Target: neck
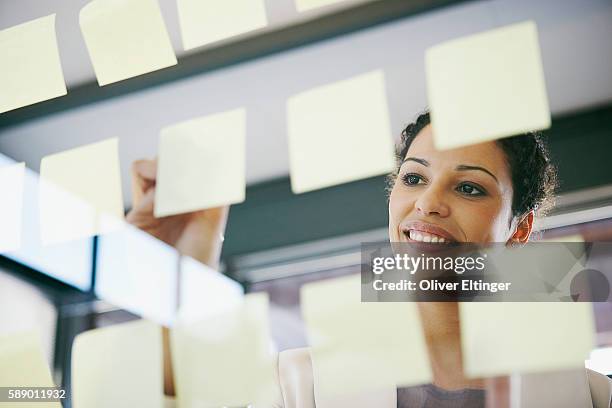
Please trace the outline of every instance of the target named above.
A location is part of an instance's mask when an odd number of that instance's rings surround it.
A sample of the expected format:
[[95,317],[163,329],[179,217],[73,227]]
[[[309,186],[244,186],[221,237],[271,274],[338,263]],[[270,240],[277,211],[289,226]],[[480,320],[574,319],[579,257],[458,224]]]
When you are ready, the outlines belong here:
[[433,373],[433,384],[445,389],[482,388],[484,383],[480,380],[468,379],[463,375],[458,304],[454,302],[427,302],[418,304],[418,306]]

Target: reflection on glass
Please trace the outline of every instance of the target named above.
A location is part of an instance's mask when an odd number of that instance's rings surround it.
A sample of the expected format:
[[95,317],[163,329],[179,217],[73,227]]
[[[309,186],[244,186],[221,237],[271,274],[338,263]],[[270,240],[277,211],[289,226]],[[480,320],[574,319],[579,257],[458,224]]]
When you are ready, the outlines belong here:
[[[39,181],[36,173],[26,168],[24,177],[23,206],[21,233],[21,249],[3,255],[59,280],[83,290],[89,290],[91,283],[92,249],[92,238],[74,240],[62,244],[47,246],[43,246],[41,242],[39,202]],[[0,154],[0,166],[14,164],[13,160]]]
[[0,190],[4,196],[0,202],[0,253],[8,252],[18,250],[21,245],[22,216],[23,198],[24,171],[25,167],[24,162],[5,166],[0,166]]
[[241,304],[243,300],[243,289],[238,283],[207,266],[189,257],[184,256],[181,260],[180,273],[180,299],[179,318],[182,323],[195,322],[205,318],[214,316],[226,310]]
[[178,300],[178,264],[179,256],[176,250],[146,233],[130,225],[126,225],[119,231],[100,236],[98,246],[97,271],[95,293],[101,298],[117,306],[160,324],[168,326],[172,324],[177,310]]

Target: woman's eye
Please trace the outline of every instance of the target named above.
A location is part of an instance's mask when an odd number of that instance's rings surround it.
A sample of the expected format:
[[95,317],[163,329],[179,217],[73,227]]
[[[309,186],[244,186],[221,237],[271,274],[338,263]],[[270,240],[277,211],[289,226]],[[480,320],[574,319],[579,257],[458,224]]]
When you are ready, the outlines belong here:
[[402,178],[405,184],[410,185],[416,185],[420,184],[420,181],[423,181],[422,177],[418,175],[409,173],[410,174],[405,174]]
[[481,196],[485,195],[485,194],[484,190],[472,184],[463,183],[458,186],[457,189],[459,192],[465,195],[474,196]]

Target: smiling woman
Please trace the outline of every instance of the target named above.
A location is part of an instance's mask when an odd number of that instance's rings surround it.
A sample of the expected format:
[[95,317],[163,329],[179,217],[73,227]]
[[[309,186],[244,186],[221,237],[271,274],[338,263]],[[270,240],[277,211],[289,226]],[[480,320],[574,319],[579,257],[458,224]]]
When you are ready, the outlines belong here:
[[543,137],[535,132],[451,150],[439,151],[434,148],[430,114],[426,112],[420,115],[415,122],[407,126],[402,133],[402,138],[397,152],[398,168],[389,178],[390,241],[432,241],[436,238],[450,241],[484,243],[495,242],[524,242],[528,239],[534,214],[542,215],[552,207],[554,194],[557,184],[556,170],[550,159]]
[[[441,152],[435,149],[429,114],[424,113],[404,130],[398,150],[398,168],[390,177],[389,212],[389,241],[446,243],[451,242],[469,242],[481,244],[500,242],[508,244],[528,242],[535,214],[549,208],[556,185],[556,171],[549,158],[547,149],[542,138],[532,133]],[[458,305],[452,302],[439,303],[427,302],[418,305],[433,375],[433,385],[387,390],[380,394],[368,393],[367,398],[349,396],[340,404],[336,401],[330,406],[372,407],[437,407],[442,408],[485,407],[485,380],[464,377],[461,350]],[[136,162],[134,167],[136,203],[127,219],[177,248],[182,252],[210,265],[217,265],[221,244],[219,237],[224,231],[227,207],[159,219],[153,216],[155,181],[155,161]],[[317,396],[313,381],[312,365],[308,348],[281,352],[278,357],[278,393],[274,407],[283,408],[295,407],[310,408],[326,406]],[[172,395],[174,391],[168,345],[166,336],[165,353],[166,393]]]
[[[485,244],[495,242],[510,244],[528,242],[535,214],[542,215],[552,206],[554,192],[557,186],[556,170],[550,159],[544,140],[539,134],[531,133],[450,150],[436,150],[430,116],[426,111],[404,129],[397,152],[398,168],[389,178],[389,238],[391,242],[431,242],[435,243],[466,242]],[[343,406],[426,407],[451,408],[485,406],[485,379],[465,378],[461,350],[458,304],[451,302],[427,302],[418,304],[433,375],[433,383],[425,386],[398,388],[389,399],[387,395],[375,396],[365,404],[358,398],[343,400]],[[312,407],[320,405],[316,395],[304,399],[293,396],[313,394],[310,356],[307,350],[280,353],[279,364],[283,402],[279,407]]]

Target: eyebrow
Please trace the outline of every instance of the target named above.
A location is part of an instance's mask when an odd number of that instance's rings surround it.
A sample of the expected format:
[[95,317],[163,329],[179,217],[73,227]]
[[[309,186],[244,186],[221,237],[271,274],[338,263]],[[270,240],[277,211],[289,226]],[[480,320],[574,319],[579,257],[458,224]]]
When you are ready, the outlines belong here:
[[498,184],[499,182],[496,176],[488,170],[484,168],[479,166],[463,165],[458,165],[455,170],[462,171],[466,171],[473,170],[482,171],[486,173],[492,177]]
[[424,159],[422,159],[414,157],[408,157],[404,159],[401,164],[403,165],[405,162],[410,161],[414,161],[428,167],[429,166],[429,162]]
[[[454,170],[461,171],[470,171],[475,170],[484,172],[489,175],[498,183],[499,182],[496,176],[491,172],[485,168],[479,166],[467,165],[458,165]],[[408,161],[413,161],[423,165],[427,167],[430,165],[428,161],[424,159],[413,157],[407,157],[402,161],[402,165]]]

